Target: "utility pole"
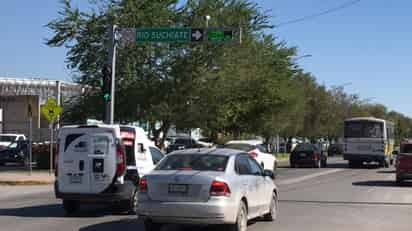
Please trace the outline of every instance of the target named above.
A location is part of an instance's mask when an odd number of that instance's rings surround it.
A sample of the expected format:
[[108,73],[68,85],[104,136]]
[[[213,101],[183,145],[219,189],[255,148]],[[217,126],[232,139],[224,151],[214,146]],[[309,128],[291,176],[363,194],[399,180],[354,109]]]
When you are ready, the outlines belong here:
[[[110,79],[109,84],[110,82],[110,91],[109,95],[104,94],[105,104],[105,117],[104,119],[106,124],[112,124],[114,123],[115,97],[115,83],[116,51],[117,43],[116,32],[117,26],[115,25],[110,25],[108,30],[109,32],[109,36],[108,49],[109,47],[108,61],[107,66],[103,68],[110,70],[106,70],[102,71],[104,72],[106,71],[106,75],[110,75]],[[103,76],[103,78],[108,78],[109,76]]]

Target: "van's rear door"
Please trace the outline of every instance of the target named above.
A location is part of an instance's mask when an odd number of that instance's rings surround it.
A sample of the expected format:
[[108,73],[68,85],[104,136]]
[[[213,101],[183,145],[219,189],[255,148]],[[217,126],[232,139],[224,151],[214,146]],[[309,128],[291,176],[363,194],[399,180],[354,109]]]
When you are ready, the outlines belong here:
[[79,132],[70,133],[65,136],[61,137],[61,144],[59,148],[58,175],[59,190],[64,193],[90,193],[90,168],[89,157],[88,157],[90,149],[90,135],[83,131],[77,131]]
[[90,182],[91,184],[91,193],[99,193],[105,190],[113,181],[115,175],[116,169],[116,141],[114,136],[110,133],[97,133],[93,134],[90,134],[91,147],[91,151],[89,154],[89,159],[91,166]]
[[113,181],[116,169],[116,138],[113,128],[107,128],[94,127],[90,128],[74,128],[63,130],[61,135],[59,135],[60,140],[58,174],[59,190],[64,193],[99,193],[105,190]]

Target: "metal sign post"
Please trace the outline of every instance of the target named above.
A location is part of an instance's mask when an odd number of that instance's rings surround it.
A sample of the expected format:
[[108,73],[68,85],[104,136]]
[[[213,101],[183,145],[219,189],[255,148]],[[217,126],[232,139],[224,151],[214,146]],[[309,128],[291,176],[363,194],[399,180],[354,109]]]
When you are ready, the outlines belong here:
[[29,163],[29,175],[32,175],[32,142],[32,107],[30,103],[28,107],[29,125],[29,129],[28,133],[29,137],[28,147]]
[[54,139],[53,134],[53,122],[50,122],[49,126],[50,132],[50,169],[49,173],[52,174],[53,174],[53,143]]
[[51,98],[49,98],[45,104],[41,106],[41,111],[42,113],[46,118],[49,122],[50,136],[50,174],[54,173],[53,172],[53,143],[54,139],[53,128],[53,123],[56,119],[61,113],[62,112],[62,108],[58,105],[55,99]]

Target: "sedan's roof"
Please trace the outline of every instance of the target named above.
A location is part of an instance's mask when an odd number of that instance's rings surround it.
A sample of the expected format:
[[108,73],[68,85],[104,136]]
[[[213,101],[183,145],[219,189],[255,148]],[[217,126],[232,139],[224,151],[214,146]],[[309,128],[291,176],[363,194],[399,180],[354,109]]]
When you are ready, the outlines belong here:
[[220,155],[225,156],[229,156],[236,155],[240,153],[245,153],[239,150],[230,149],[222,148],[202,148],[198,149],[196,148],[194,149],[188,149],[176,151],[169,154],[169,155],[182,154],[200,154],[198,155],[205,154]]

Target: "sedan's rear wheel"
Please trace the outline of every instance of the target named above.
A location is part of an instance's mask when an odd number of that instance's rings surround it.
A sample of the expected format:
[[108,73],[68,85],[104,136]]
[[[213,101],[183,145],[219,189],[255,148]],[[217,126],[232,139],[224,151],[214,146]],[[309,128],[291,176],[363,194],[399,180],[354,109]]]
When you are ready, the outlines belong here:
[[276,220],[278,212],[278,201],[277,196],[275,192],[273,192],[272,199],[270,205],[270,209],[268,213],[264,215],[264,220],[267,221],[272,221]]
[[245,203],[242,201],[239,207],[239,210],[237,215],[237,219],[235,224],[229,225],[229,231],[246,231],[247,229],[247,221],[248,223],[247,214],[247,209]]

